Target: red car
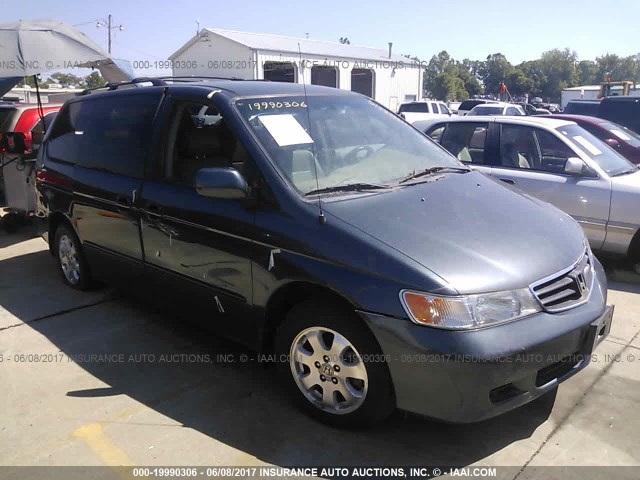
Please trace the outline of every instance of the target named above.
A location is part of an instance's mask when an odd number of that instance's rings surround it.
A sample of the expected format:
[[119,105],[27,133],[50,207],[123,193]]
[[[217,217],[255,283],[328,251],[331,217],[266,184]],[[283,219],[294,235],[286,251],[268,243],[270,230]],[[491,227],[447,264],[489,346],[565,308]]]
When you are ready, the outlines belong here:
[[549,115],[550,118],[559,119],[563,119],[575,122],[598,138],[608,144],[627,159],[635,164],[640,164],[640,135],[625,127],[614,123],[608,120],[596,117],[580,115],[560,114]]
[[[43,124],[36,104],[9,103],[0,103],[0,134],[8,132],[20,132],[25,134],[25,146],[29,152],[31,149],[33,136],[40,134],[40,141],[42,140],[41,135],[43,132]],[[62,104],[46,104],[42,107],[44,115],[44,121],[47,126],[49,125],[60,108]]]

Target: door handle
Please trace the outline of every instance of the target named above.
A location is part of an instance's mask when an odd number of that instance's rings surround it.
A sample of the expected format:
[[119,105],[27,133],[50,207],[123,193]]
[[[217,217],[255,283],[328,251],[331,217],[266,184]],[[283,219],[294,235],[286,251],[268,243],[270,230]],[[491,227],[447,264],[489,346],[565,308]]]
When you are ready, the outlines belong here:
[[499,178],[499,180],[503,182],[511,185],[515,185],[517,182],[515,180],[507,178]]

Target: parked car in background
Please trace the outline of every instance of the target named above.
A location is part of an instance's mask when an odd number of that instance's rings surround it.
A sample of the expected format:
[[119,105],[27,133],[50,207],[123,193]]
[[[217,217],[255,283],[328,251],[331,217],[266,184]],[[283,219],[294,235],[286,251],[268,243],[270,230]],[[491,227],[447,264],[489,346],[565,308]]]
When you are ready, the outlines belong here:
[[524,110],[527,115],[539,115],[550,114],[551,112],[550,110],[542,108],[539,108],[530,103],[520,102],[519,102],[515,104],[519,105],[519,106]]
[[61,108],[61,104],[47,104],[42,106],[42,110],[44,122],[40,117],[38,105],[34,104],[25,104],[19,103],[3,102],[0,106],[0,134],[10,132],[19,132],[25,134],[25,144],[27,151],[31,151],[33,139],[38,143],[42,141],[42,135],[44,131],[44,126],[48,126],[53,120],[57,111]]
[[574,122],[538,116],[485,118],[468,116],[453,122],[444,120],[418,123],[414,126],[433,138],[437,138],[440,144],[460,160],[480,171],[539,199],[550,203],[570,214],[583,228],[593,249],[608,253],[626,256],[637,269],[640,260],[640,170],[601,140]]
[[[0,102],[0,145],[2,144],[2,136],[7,133],[16,132],[24,134],[26,153],[30,154],[34,147],[34,142],[36,147],[42,142],[45,129],[50,125],[61,106],[60,104],[47,104],[42,107],[43,118],[40,117],[40,112],[37,104],[24,104],[16,102]],[[4,168],[0,168],[0,198],[4,198],[5,194],[4,175]],[[0,146],[0,155],[2,154],[3,148],[4,147]],[[11,168],[16,168],[14,162]]]
[[516,104],[512,104],[499,102],[500,103],[484,104],[475,106],[466,116],[494,116],[498,115],[521,116],[527,115],[526,114],[522,107]]
[[405,103],[400,106],[398,112],[399,116],[410,123],[420,120],[424,120],[434,116],[438,116],[451,115],[451,112],[444,102],[433,100],[426,100],[424,101],[420,101]]
[[462,102],[453,101],[449,101],[447,106],[453,115],[457,115],[458,114],[458,110],[462,103]]
[[483,104],[494,103],[499,103],[495,100],[483,99],[469,99],[462,102],[458,108],[457,112],[459,116],[466,116],[475,106]]
[[587,115],[592,116],[597,116],[600,104],[600,100],[571,100],[565,107],[562,113],[567,114]]
[[597,116],[611,121],[620,125],[624,126],[637,133],[640,133],[640,98],[633,96],[616,96],[612,97],[607,97],[603,99],[598,109]]
[[559,114],[552,117],[575,122],[598,138],[606,143],[634,164],[640,164],[640,134],[637,133],[623,126],[602,118],[589,116]]
[[468,168],[414,128],[367,97],[334,88],[278,82],[146,79],[148,86],[94,91],[66,102],[40,150],[37,186],[40,218],[45,219],[50,246],[63,281],[72,288],[87,289],[93,277],[153,292],[155,300],[182,301],[188,317],[260,351],[269,351],[293,399],[317,419],[343,427],[375,423],[397,408],[455,422],[474,422],[506,412],[548,392],[589,364],[592,351],[610,332],[613,309],[607,306],[607,279],[578,224],[561,211],[523,195]]

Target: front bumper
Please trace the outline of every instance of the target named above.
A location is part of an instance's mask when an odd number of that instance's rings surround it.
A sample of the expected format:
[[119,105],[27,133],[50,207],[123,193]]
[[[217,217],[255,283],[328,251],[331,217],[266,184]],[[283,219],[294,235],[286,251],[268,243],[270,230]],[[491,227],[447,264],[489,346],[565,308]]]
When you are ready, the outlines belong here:
[[473,331],[450,331],[419,326],[410,321],[394,319],[379,315],[360,312],[376,337],[387,360],[395,390],[398,408],[418,414],[456,423],[470,423],[493,417],[529,402],[552,389],[588,365],[593,350],[608,334],[611,327],[613,308],[606,306],[606,278],[601,265],[596,261],[596,274],[593,288],[588,302],[571,310],[555,314],[541,313],[509,323]]

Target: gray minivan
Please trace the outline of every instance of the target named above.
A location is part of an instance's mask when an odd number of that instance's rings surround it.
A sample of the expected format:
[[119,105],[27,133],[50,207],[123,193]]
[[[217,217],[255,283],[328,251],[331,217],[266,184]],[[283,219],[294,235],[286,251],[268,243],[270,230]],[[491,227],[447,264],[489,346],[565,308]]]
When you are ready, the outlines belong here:
[[275,82],[167,78],[139,80],[140,87],[94,90],[65,103],[39,151],[37,178],[38,216],[45,220],[50,247],[63,281],[72,288],[87,289],[95,278],[133,288],[150,288],[158,299],[181,302],[191,319],[257,350],[273,352],[277,369],[293,400],[314,417],[338,426],[367,425],[385,418],[396,408],[454,422],[474,422],[506,412],[551,390],[589,364],[592,350],[608,335],[614,309],[607,305],[607,280],[579,225],[562,211],[516,192],[466,166],[387,109],[364,96],[332,88]]

